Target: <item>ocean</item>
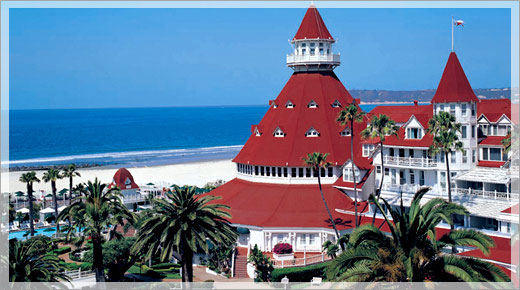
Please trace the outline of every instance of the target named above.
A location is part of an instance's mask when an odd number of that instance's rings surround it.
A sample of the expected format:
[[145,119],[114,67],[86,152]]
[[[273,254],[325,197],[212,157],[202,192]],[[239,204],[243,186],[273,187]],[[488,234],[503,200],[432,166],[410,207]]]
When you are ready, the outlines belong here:
[[[9,167],[62,165],[70,163],[109,166],[146,166],[231,158],[237,154],[250,135],[251,124],[258,124],[268,108],[267,106],[230,106],[226,107],[189,107],[143,108],[23,110],[11,110],[9,114]],[[375,105],[360,105],[364,111],[369,112]]]

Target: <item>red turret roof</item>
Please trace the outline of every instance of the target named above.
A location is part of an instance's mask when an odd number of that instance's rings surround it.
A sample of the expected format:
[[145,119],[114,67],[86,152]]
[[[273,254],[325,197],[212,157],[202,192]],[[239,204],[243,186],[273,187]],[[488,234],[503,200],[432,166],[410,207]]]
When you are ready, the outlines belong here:
[[125,168],[119,168],[121,169],[117,170],[113,178],[113,180],[109,187],[110,188],[116,185],[122,190],[129,189],[139,189],[139,187],[134,181],[134,179],[130,172]]
[[437,89],[435,94],[431,101],[433,103],[458,102],[479,102],[463,70],[455,52],[451,52]]
[[333,39],[326,26],[320,14],[314,5],[311,4],[307,11],[297,32],[293,39],[293,40],[308,39],[328,39],[333,40]]
[[[260,136],[252,134],[233,162],[255,165],[288,166],[303,166],[302,158],[313,152],[329,153],[327,160],[334,165],[340,165],[350,159],[350,136],[341,136],[342,127],[335,121],[341,109],[352,103],[353,98],[331,70],[326,72],[294,73],[276,99],[277,108],[270,107],[258,126],[263,129]],[[359,138],[355,137],[354,146],[355,156],[360,156],[355,159],[356,165],[367,169],[370,165],[367,158],[361,158],[361,147],[359,143]],[[319,137],[306,137],[305,133],[312,127],[319,132]],[[359,132],[366,127],[366,123],[355,123],[355,133],[359,137]],[[273,132],[279,127],[285,132],[285,137],[274,137]],[[317,104],[318,108],[309,108],[308,104],[313,99]],[[294,103],[294,108],[287,108],[285,104],[290,100]],[[342,107],[332,108],[332,104],[338,100]]]

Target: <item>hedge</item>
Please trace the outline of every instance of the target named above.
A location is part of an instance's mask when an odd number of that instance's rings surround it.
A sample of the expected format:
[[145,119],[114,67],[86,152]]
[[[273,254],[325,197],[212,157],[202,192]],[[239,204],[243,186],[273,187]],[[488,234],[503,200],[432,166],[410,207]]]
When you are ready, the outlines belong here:
[[153,278],[161,279],[165,277],[166,275],[162,273],[155,271],[149,267],[145,265],[142,266],[142,271],[143,275]]
[[302,267],[280,268],[273,270],[272,275],[272,282],[281,282],[281,278],[282,280],[286,275],[290,282],[310,282],[313,277],[320,277],[325,278],[325,274],[326,268],[330,262],[324,262],[326,263],[321,263],[313,265]]
[[65,253],[67,253],[71,251],[71,247],[67,246],[60,248],[54,250],[54,253],[58,254],[56,255],[61,255]]
[[62,261],[60,261],[59,264],[67,268],[67,270],[74,270],[81,269],[81,271],[87,271],[92,269],[92,264],[87,262],[86,262],[79,264],[73,263],[69,263]]
[[172,268],[170,267],[180,268],[181,266],[180,264],[172,263],[160,263],[158,264],[152,265],[152,267],[154,270],[161,269]]

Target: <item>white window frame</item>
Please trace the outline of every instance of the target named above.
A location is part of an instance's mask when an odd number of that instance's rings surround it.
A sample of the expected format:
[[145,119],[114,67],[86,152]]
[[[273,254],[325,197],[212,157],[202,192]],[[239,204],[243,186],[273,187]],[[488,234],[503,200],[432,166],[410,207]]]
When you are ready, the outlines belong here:
[[340,135],[344,137],[349,136],[351,136],[351,131],[349,127],[346,127],[345,129],[340,132]]
[[311,127],[305,134],[306,137],[319,137],[320,135],[320,134],[315,128]]
[[318,108],[318,104],[313,100],[311,100],[307,106],[309,108]]
[[285,133],[283,131],[280,127],[277,127],[273,133],[273,136],[276,137],[285,137]]
[[291,100],[288,100],[285,105],[287,109],[288,108],[293,108],[295,107],[294,102],[293,104]]
[[337,99],[330,105],[334,108],[342,107],[341,106],[341,104]]
[[466,103],[462,103],[461,106],[461,114],[462,116],[466,116],[467,112],[467,105]]

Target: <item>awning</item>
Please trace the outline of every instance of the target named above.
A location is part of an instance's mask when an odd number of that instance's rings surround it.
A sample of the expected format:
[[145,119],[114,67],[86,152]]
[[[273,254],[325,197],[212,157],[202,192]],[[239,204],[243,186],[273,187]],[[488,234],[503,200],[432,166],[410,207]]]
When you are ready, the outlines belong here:
[[460,174],[455,177],[455,180],[460,181],[478,182],[500,184],[509,184],[511,179],[511,175],[510,171],[506,169],[494,168],[486,168],[478,167],[461,174]]
[[49,207],[47,208],[46,208],[40,211],[41,215],[42,214],[54,213],[55,212],[54,209],[53,209]]
[[29,209],[27,208],[22,208],[18,210],[15,212],[25,213],[29,213]]
[[64,209],[68,207],[66,206],[62,206],[58,208],[58,212],[60,212],[64,210]]
[[240,234],[249,234],[250,232],[251,231],[247,228],[239,227],[237,229],[237,233]]

